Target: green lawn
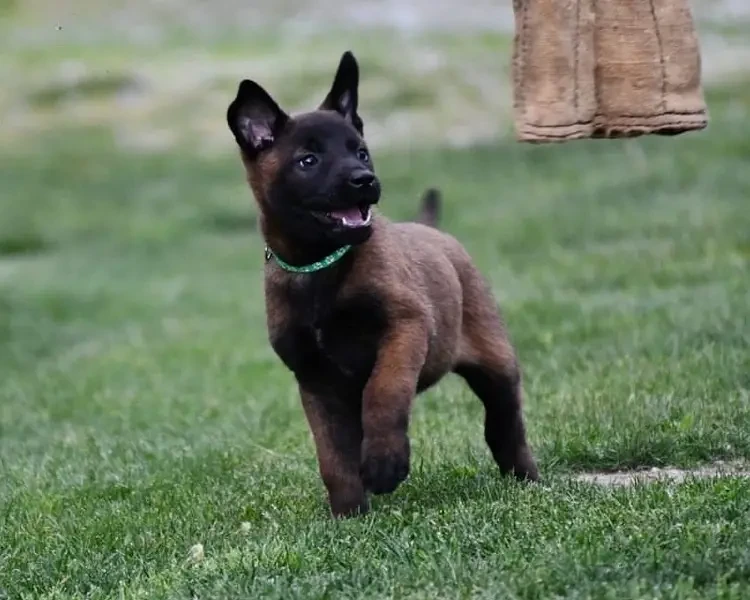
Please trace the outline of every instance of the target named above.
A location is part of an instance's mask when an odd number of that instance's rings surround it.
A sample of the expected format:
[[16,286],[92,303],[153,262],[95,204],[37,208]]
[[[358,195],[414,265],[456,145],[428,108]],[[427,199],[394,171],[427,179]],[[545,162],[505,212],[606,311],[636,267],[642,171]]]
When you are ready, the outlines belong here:
[[[44,112],[45,126],[24,135],[14,132],[0,147],[0,598],[302,598],[306,599],[409,598],[747,598],[750,593],[750,481],[737,477],[610,489],[574,481],[578,472],[661,465],[693,466],[717,460],[750,459],[750,83],[740,81],[710,90],[711,124],[706,132],[673,138],[586,142],[544,147],[523,146],[505,137],[464,150],[378,148],[374,156],[384,183],[383,212],[394,218],[410,218],[423,187],[436,184],[445,194],[444,228],[464,242],[497,292],[524,367],[529,435],[546,482],[527,487],[499,477],[483,442],[481,406],[456,379],[448,379],[417,401],[412,428],[412,476],[394,495],[376,498],[371,516],[342,522],[329,521],[310,437],[291,377],[266,343],[261,274],[263,243],[256,231],[253,204],[221,113],[202,115],[226,142],[222,152],[205,152],[199,137],[147,153],[128,150],[108,127]],[[204,560],[189,560],[190,548],[201,543]],[[189,119],[190,105],[180,104],[176,119]],[[325,57],[333,72],[340,48]]]

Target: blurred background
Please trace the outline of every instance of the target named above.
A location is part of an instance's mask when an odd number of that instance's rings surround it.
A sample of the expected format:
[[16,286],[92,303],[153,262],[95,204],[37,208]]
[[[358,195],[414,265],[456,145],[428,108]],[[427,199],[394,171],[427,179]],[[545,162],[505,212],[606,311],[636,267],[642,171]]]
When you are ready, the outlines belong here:
[[[326,89],[341,51],[353,48],[362,65],[362,107],[371,143],[378,146],[467,145],[511,133],[508,116],[511,99],[508,76],[513,20],[510,0],[367,0],[298,2],[290,0],[106,0],[0,0],[3,90],[0,94],[4,143],[68,126],[103,126],[111,130],[115,143],[122,148],[151,151],[199,143],[203,152],[231,153],[222,114],[241,77],[254,78],[266,85],[291,111],[314,107]],[[692,4],[700,29],[706,84],[743,76],[750,63],[750,4],[742,0],[693,0]]]
[[[510,0],[367,0],[298,2],[289,0],[106,0],[0,0],[0,152],[17,156],[25,151],[40,153],[33,161],[54,157],[54,168],[63,168],[58,152],[69,153],[65,164],[91,172],[103,168],[100,151],[161,155],[173,153],[234,161],[235,150],[223,116],[241,78],[256,78],[291,112],[315,107],[326,91],[342,50],[353,49],[362,66],[361,111],[367,124],[368,141],[374,149],[413,150],[441,147],[463,147],[512,138],[509,68],[514,18]],[[705,86],[736,84],[731,93],[740,98],[733,110],[742,111],[750,63],[750,3],[740,0],[693,0],[692,5],[701,36]],[[32,212],[23,208],[29,202],[44,203],[50,188],[40,181],[17,181],[11,172],[4,183],[0,248],[39,244],[64,235],[61,225],[89,232],[94,214],[74,214],[60,204],[60,191],[52,205]],[[226,181],[217,182],[211,195],[235,206]],[[100,225],[108,230],[112,214],[103,214]],[[161,191],[180,182],[164,180]],[[126,221],[138,217],[131,210]]]

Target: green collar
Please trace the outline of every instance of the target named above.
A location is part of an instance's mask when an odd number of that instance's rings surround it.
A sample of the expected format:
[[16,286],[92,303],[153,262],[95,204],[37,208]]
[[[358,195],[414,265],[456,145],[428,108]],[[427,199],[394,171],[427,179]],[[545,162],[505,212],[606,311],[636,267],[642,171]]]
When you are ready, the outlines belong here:
[[281,268],[287,271],[295,273],[310,273],[318,271],[328,267],[339,260],[351,249],[352,245],[347,245],[338,249],[331,254],[316,262],[307,265],[299,266],[294,266],[284,261],[267,246],[265,248],[265,258],[267,262],[272,256]]

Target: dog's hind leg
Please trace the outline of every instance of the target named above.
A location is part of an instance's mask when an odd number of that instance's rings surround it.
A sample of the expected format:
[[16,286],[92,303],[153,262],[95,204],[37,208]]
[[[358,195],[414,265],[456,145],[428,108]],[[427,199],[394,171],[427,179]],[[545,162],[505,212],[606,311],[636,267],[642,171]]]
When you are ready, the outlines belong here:
[[337,399],[319,395],[300,389],[302,403],[315,443],[321,477],[328,492],[330,509],[333,517],[344,517],[367,513],[369,509],[367,497],[360,475],[360,458],[362,439],[362,429],[359,402],[350,403]]
[[484,283],[472,268],[470,285],[465,291],[463,333],[464,353],[454,371],[463,378],[483,403],[485,410],[485,439],[501,472],[511,474],[520,479],[537,480],[539,476],[533,455],[527,441],[522,411],[523,395],[520,369],[516,357],[493,299]]
[[519,378],[514,373],[509,373],[499,364],[464,363],[456,368],[456,373],[463,377],[472,390],[485,405],[485,439],[501,472],[507,474],[511,474],[520,479],[538,480],[538,471],[532,453],[527,443],[522,414],[521,387]]

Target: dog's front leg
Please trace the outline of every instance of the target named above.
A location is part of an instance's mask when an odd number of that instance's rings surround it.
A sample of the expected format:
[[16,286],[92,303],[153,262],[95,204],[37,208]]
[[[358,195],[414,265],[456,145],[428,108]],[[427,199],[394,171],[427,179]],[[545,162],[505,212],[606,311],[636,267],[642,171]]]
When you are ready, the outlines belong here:
[[316,393],[300,388],[302,402],[306,416],[314,438],[321,476],[328,493],[330,509],[333,517],[344,517],[367,513],[369,509],[366,493],[359,472],[362,429],[358,402],[349,402],[324,394]]
[[408,436],[408,427],[412,400],[416,393],[418,378],[426,357],[428,334],[425,325],[420,319],[406,320],[401,319],[393,323],[386,333],[378,350],[376,363],[363,392],[362,407],[362,421],[363,433],[361,475],[366,488],[376,494],[391,493],[409,475],[410,447]]

